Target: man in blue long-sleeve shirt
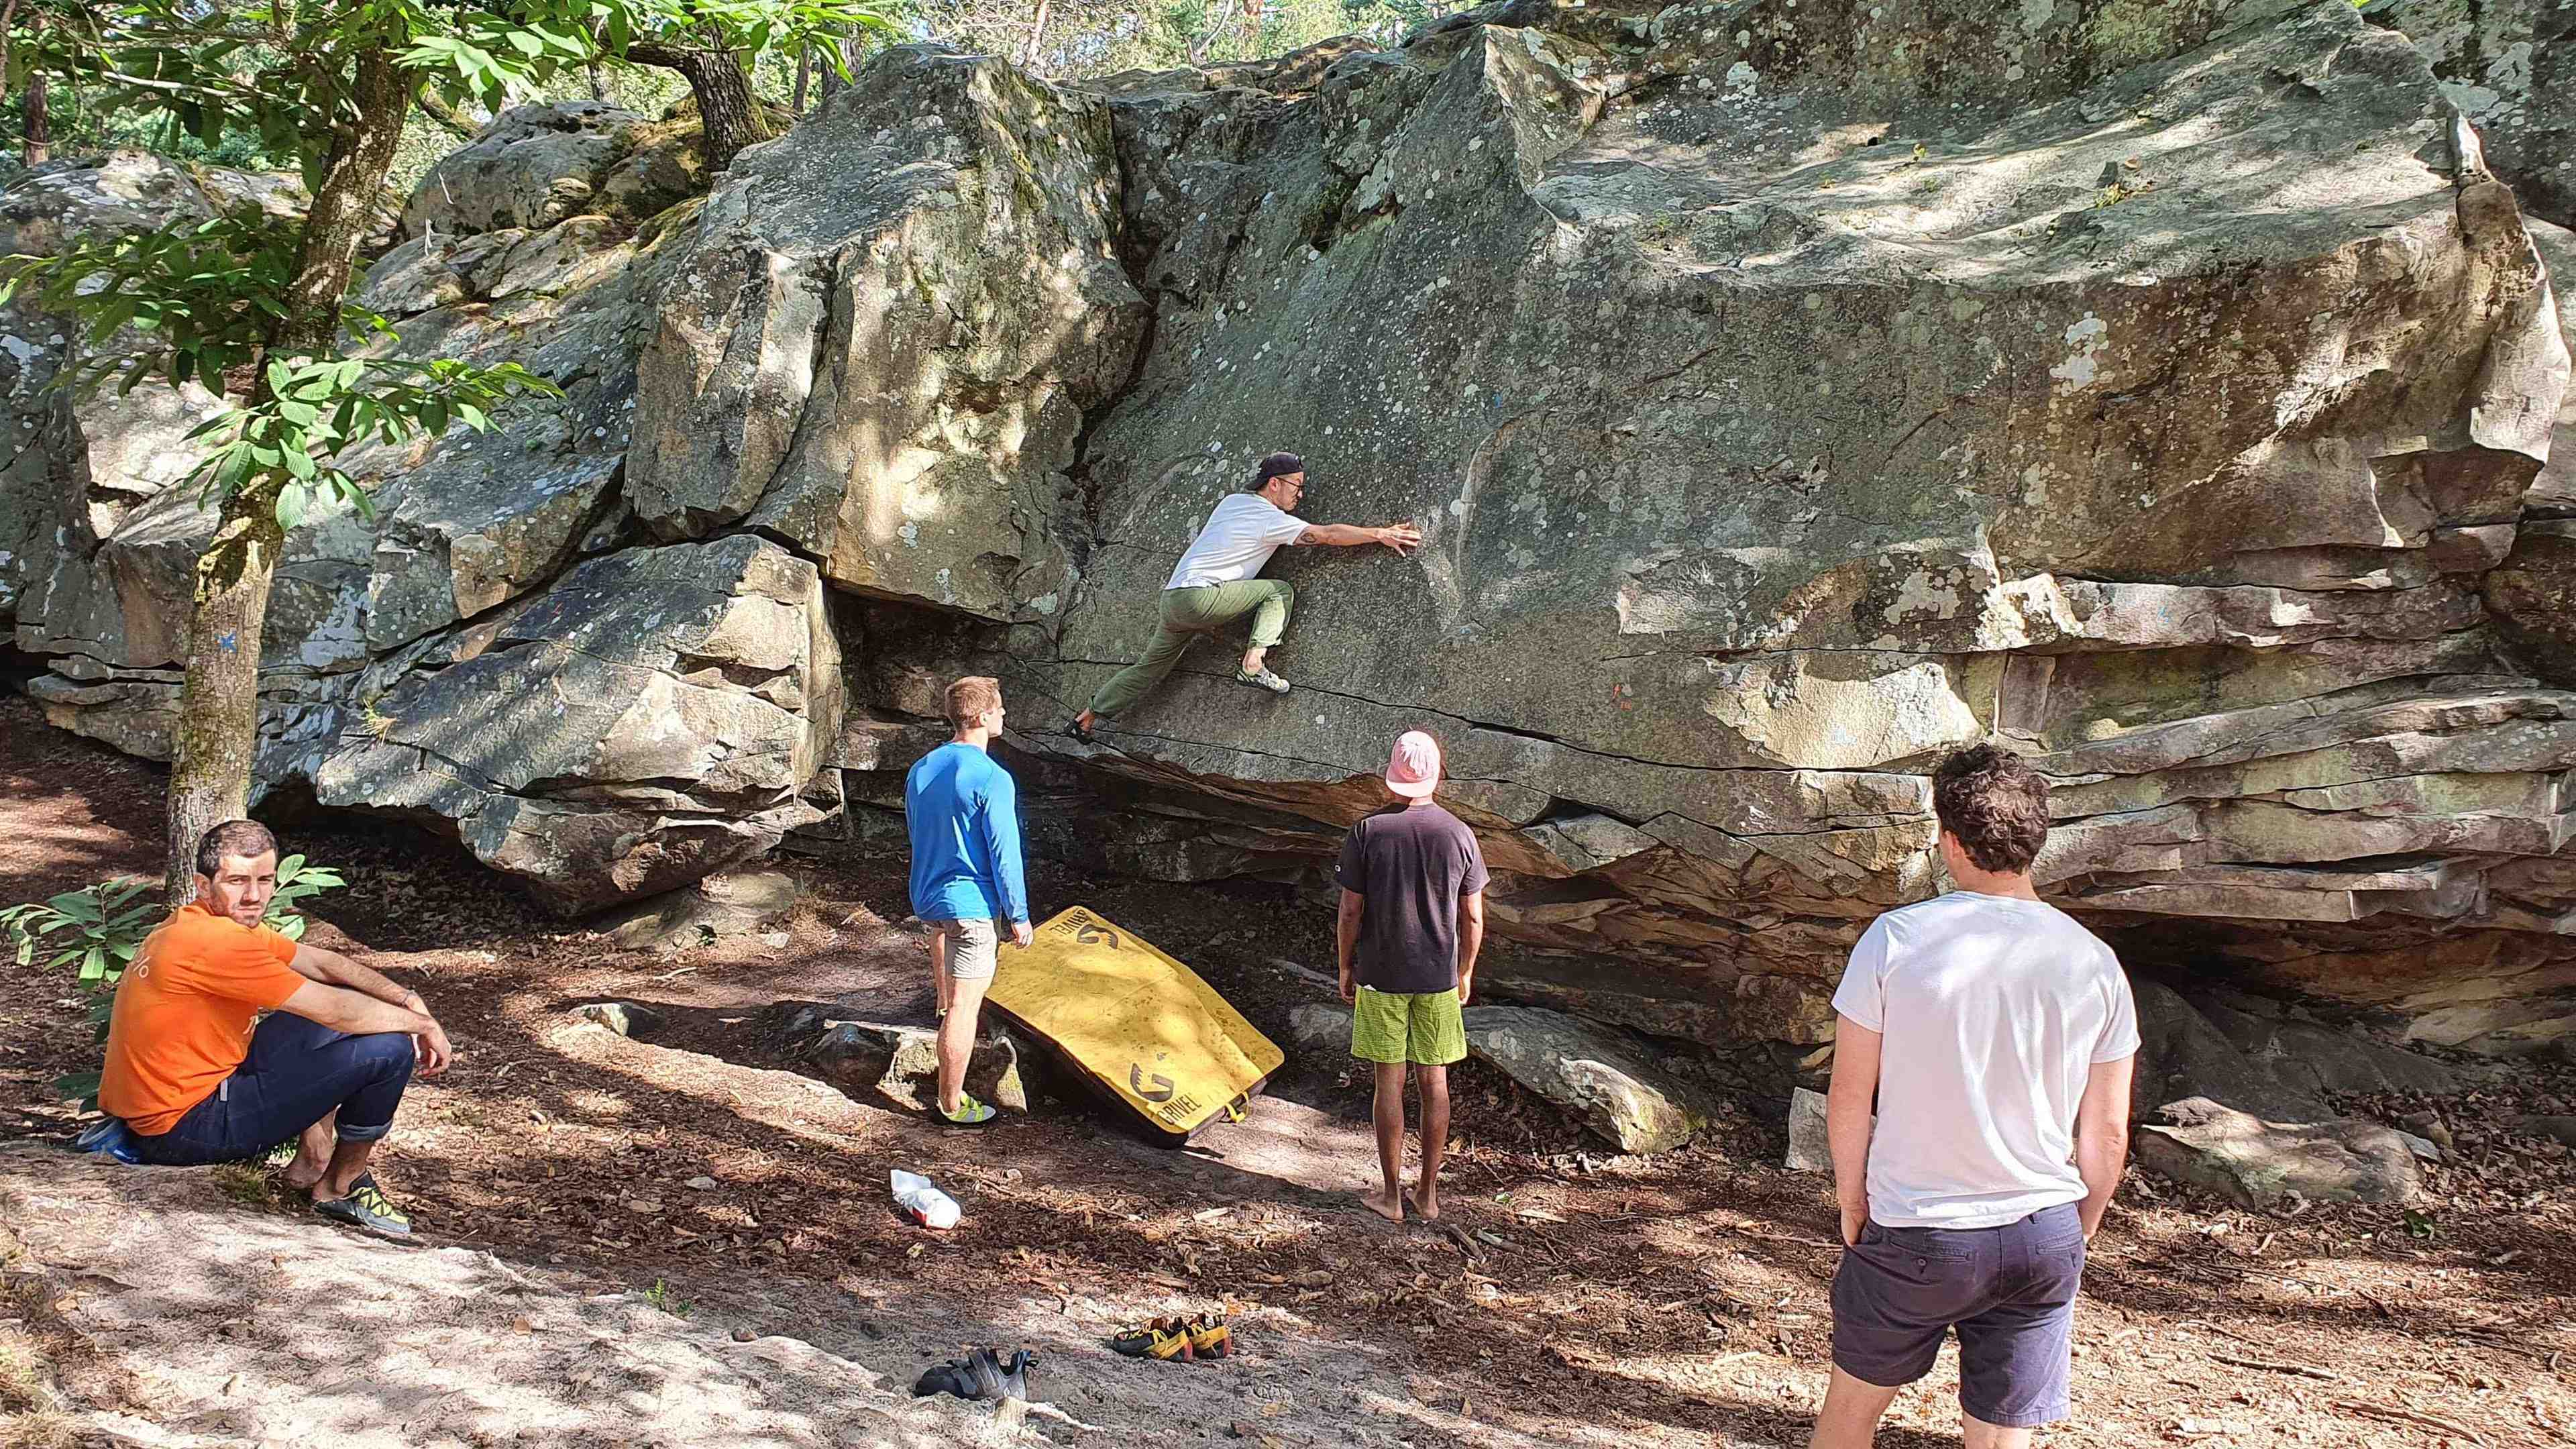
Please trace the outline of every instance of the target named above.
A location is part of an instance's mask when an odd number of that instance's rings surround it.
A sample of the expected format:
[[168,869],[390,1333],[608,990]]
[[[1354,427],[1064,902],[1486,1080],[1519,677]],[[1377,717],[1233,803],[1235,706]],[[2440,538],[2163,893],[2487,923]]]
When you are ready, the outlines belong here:
[[1027,948],[1032,938],[1018,824],[1015,781],[987,753],[989,743],[1002,729],[1005,711],[996,679],[972,675],[955,680],[946,691],[946,712],[954,730],[952,740],[917,761],[906,778],[906,811],[912,854],[910,893],[914,914],[932,927],[930,946],[941,1015],[937,1038],[939,1115],[951,1125],[978,1125],[991,1120],[995,1110],[962,1091],[984,996],[995,970],[1000,925],[1007,921],[1016,945]]

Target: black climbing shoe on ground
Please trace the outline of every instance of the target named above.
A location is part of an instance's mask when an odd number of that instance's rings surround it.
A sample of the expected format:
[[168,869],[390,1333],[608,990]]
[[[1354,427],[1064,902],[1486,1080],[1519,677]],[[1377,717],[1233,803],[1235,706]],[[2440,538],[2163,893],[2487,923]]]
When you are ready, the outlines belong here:
[[1234,675],[1235,683],[1259,689],[1278,695],[1284,695],[1291,690],[1290,683],[1266,667],[1255,673],[1248,673],[1238,669]]
[[394,1235],[408,1235],[411,1231],[408,1218],[385,1197],[370,1174],[362,1174],[352,1185],[352,1192],[347,1197],[314,1203],[314,1210],[323,1216],[365,1230]]
[[1037,1360],[1026,1349],[1016,1350],[1006,1362],[991,1348],[982,1348],[924,1371],[911,1390],[914,1397],[927,1397],[943,1393],[965,1400],[1001,1401],[1006,1398],[1028,1399],[1027,1370]]
[[968,1360],[977,1382],[978,1397],[998,1401],[1005,1398],[1028,1399],[1027,1370],[1035,1358],[1024,1349],[1015,1351],[1008,1360],[1002,1359],[992,1348],[978,1349]]
[[967,1360],[961,1357],[926,1369],[912,1387],[913,1397],[928,1397],[944,1393],[968,1401],[975,1397],[975,1381]]

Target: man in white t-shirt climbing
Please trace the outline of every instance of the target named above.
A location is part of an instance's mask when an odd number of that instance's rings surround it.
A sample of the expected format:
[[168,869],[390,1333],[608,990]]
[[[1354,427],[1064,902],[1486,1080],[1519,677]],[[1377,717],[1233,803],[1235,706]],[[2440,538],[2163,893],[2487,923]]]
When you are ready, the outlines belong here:
[[2038,899],[2030,873],[2050,820],[2047,782],[2019,758],[1987,744],[1952,753],[1932,775],[1940,857],[1958,888],[1947,895],[1881,915],[1857,942],[1841,986],[1827,1119],[1846,1251],[1832,1286],[1834,1372],[1810,1443],[1816,1449],[1863,1449],[1898,1390],[1928,1373],[1949,1330],[1959,1335],[1964,1449],[2023,1449],[2033,1428],[2068,1416],[2072,1311],[2089,1242],[2122,1175],[2137,1032],[2132,994],[2111,950],[2063,913]]
[[1158,628],[1144,658],[1108,679],[1072,724],[1072,734],[1087,741],[1097,719],[1118,717],[1163,682],[1193,639],[1251,614],[1250,643],[1233,678],[1239,683],[1280,695],[1291,685],[1266,666],[1266,654],[1282,638],[1295,592],[1287,581],[1256,577],[1281,545],[1384,546],[1401,556],[1422,542],[1421,530],[1408,522],[1379,527],[1308,523],[1293,514],[1305,491],[1304,465],[1297,455],[1280,451],[1262,458],[1248,489],[1222,499],[1181,557],[1160,595]]

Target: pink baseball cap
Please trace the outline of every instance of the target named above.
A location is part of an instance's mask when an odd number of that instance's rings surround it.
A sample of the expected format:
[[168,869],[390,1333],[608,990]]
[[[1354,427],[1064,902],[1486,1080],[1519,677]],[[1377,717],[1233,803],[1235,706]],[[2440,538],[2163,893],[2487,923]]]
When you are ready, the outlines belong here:
[[1419,731],[1407,731],[1395,742],[1385,774],[1385,781],[1390,790],[1400,796],[1417,799],[1431,795],[1437,787],[1441,773],[1440,746],[1429,734]]

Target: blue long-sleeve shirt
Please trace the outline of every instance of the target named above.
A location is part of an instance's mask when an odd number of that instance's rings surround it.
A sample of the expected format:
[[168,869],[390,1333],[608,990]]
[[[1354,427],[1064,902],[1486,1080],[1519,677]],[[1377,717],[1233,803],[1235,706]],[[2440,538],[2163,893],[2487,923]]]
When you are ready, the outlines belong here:
[[925,920],[991,919],[1003,923],[1029,921],[1014,779],[981,748],[951,741],[923,757],[909,771],[906,784],[906,811],[912,854],[910,892],[914,915]]

